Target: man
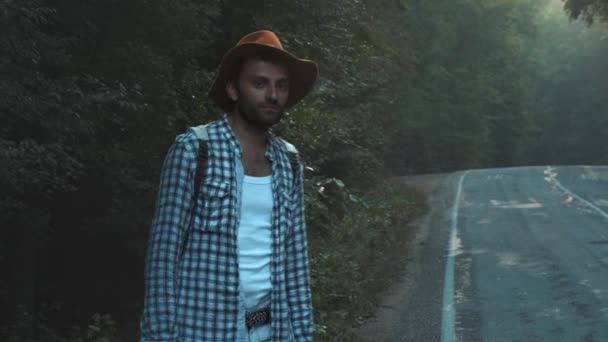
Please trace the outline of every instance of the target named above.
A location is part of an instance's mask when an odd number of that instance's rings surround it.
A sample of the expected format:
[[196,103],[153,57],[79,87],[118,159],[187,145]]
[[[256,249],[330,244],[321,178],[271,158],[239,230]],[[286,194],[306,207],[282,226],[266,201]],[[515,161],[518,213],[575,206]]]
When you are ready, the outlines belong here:
[[312,341],[312,311],[303,205],[303,169],[301,163],[294,162],[295,148],[269,131],[271,127],[280,121],[286,109],[298,103],[311,89],[319,73],[314,62],[298,58],[285,51],[276,35],[269,31],[258,31],[245,36],[224,56],[209,95],[225,113],[222,118],[205,126],[207,150],[205,170],[197,198],[193,200],[199,150],[199,141],[193,130],[177,136],[163,163],[155,215],[152,223],[146,265],[146,292],[141,327],[141,341]]

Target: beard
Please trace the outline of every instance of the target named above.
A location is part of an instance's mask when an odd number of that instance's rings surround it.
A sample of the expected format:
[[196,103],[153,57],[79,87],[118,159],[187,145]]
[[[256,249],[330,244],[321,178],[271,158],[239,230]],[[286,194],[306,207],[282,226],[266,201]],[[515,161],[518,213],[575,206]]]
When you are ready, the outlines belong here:
[[285,109],[277,104],[269,103],[267,105],[276,107],[273,109],[262,108],[264,105],[257,105],[248,101],[240,95],[239,100],[236,104],[239,116],[249,125],[260,130],[267,130],[279,122],[284,115]]

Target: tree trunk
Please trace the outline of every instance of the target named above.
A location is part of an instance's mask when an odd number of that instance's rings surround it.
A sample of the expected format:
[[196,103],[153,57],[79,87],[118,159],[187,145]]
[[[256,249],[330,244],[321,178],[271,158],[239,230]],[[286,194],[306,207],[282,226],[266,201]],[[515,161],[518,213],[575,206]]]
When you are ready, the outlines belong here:
[[17,315],[19,315],[18,336],[25,339],[33,337],[35,332],[35,320],[37,313],[37,251],[42,241],[42,233],[47,230],[50,216],[48,210],[39,208],[29,208],[21,212],[17,217],[15,223],[16,234],[13,242],[14,250],[14,256],[13,283],[11,287],[14,293],[13,302]]

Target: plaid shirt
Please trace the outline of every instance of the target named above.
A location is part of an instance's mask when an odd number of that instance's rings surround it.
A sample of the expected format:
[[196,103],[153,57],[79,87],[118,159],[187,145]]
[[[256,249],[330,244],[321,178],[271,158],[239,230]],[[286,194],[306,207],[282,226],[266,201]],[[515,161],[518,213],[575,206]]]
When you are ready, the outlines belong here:
[[[244,310],[240,291],[237,242],[236,235],[239,219],[242,184],[244,173],[241,161],[241,149],[225,116],[207,126],[209,151],[206,174],[201,184],[199,197],[192,215],[191,208],[199,142],[192,129],[178,136],[166,155],[162,168],[155,214],[152,222],[145,271],[145,298],[141,326],[141,341],[237,341],[243,338]],[[312,311],[303,202],[303,172],[301,164],[294,181],[286,145],[282,139],[270,134],[265,155],[271,161],[273,201],[272,218],[271,301],[272,341],[312,341]],[[189,238],[182,255],[181,250],[186,232]]]

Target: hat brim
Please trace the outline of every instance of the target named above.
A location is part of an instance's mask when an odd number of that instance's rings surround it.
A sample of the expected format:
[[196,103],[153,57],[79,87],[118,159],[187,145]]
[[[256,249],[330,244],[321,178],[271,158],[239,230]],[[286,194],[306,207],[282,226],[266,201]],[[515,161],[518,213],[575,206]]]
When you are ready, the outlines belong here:
[[285,107],[290,108],[296,104],[311,91],[318,76],[318,68],[316,63],[310,60],[297,58],[297,57],[286,51],[267,45],[255,43],[247,43],[234,47],[226,53],[220,65],[218,73],[209,91],[209,96],[220,108],[227,112],[233,111],[234,103],[228,96],[226,89],[226,85],[237,63],[241,62],[245,58],[268,52],[284,56],[287,63],[289,75],[289,82],[290,86],[288,99]]

